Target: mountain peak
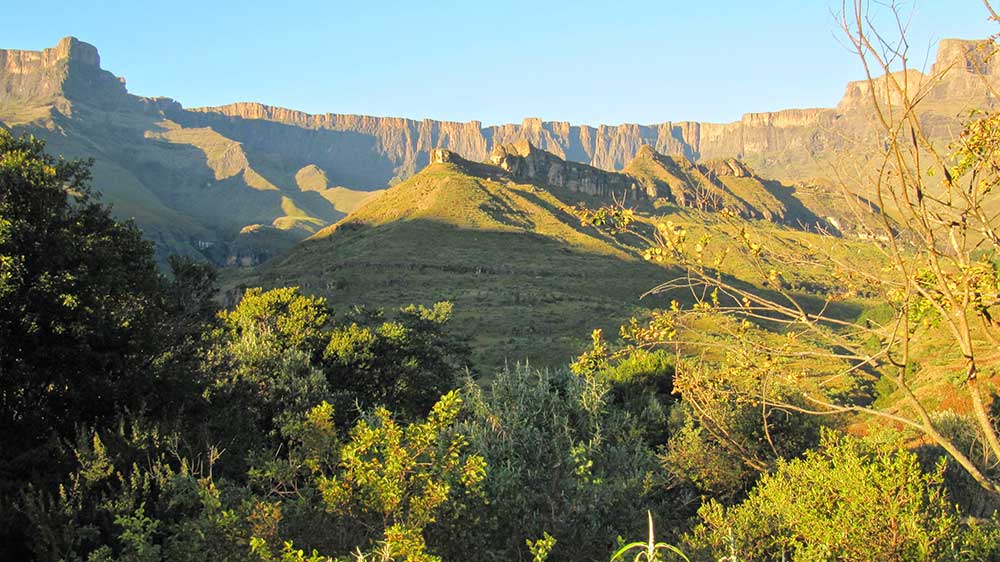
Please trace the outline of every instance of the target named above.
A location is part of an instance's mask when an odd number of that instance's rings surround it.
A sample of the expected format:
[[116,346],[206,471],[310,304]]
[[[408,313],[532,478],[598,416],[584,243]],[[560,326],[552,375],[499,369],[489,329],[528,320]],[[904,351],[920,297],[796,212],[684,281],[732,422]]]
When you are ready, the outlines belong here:
[[628,170],[643,166],[647,164],[657,165],[669,167],[675,169],[687,168],[693,166],[693,163],[686,157],[682,155],[668,155],[658,152],[652,145],[646,144],[642,144],[636,152],[635,156],[624,166],[623,171],[628,172]]
[[954,38],[940,39],[936,59],[931,70],[932,75],[945,71],[951,66],[969,73],[984,75],[1000,75],[1000,61],[994,55],[998,49],[998,45],[992,40],[971,40]]
[[648,144],[642,144],[639,148],[636,154],[635,158],[651,158],[656,157],[657,153],[653,147]]
[[60,40],[58,44],[52,50],[54,55],[60,60],[66,59],[80,62],[95,67],[100,67],[100,56],[97,48],[93,45],[82,41],[72,36],[67,36]]
[[39,51],[6,49],[0,49],[0,68],[7,74],[30,74],[54,67],[64,61],[76,61],[89,66],[100,67],[100,58],[97,48],[72,36],[68,36],[60,40],[56,46]]
[[71,112],[67,100],[84,101],[103,108],[119,105],[128,97],[123,80],[100,68],[100,56],[96,47],[71,36],[60,39],[56,46],[39,51],[21,50],[0,50],[0,101],[11,103],[15,106],[40,108],[53,104],[63,113]]

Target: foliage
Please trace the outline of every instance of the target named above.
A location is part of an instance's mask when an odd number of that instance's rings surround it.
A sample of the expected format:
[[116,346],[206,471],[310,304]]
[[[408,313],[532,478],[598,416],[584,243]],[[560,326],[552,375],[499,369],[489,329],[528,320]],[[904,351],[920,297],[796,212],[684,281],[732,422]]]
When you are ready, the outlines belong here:
[[147,422],[119,423],[115,430],[103,433],[81,432],[74,447],[75,467],[54,493],[41,489],[32,489],[20,501],[20,509],[30,521],[33,532],[29,545],[37,560],[97,561],[114,560],[132,561],[199,560],[210,552],[221,558],[238,558],[245,550],[239,538],[249,531],[239,524],[254,506],[244,495],[224,482],[218,483],[211,478],[211,468],[219,452],[210,452],[195,463],[179,455],[178,435],[164,435]]
[[213,431],[223,437],[231,450],[247,452],[266,444],[276,447],[282,428],[318,402],[328,401],[333,404],[340,424],[350,424],[361,413],[383,405],[410,419],[425,415],[441,395],[457,386],[456,373],[466,361],[466,348],[445,330],[451,313],[449,303],[439,303],[431,308],[407,306],[393,319],[385,319],[381,312],[354,314],[343,319],[336,317],[323,298],[303,295],[296,287],[267,290],[249,289],[235,309],[220,314],[221,323],[202,368],[210,384],[206,394],[212,406]]
[[467,385],[469,417],[461,426],[475,452],[483,456],[491,470],[483,488],[489,504],[455,516],[436,537],[449,541],[448,557],[461,558],[464,544],[480,545],[480,558],[506,560],[531,554],[523,549],[526,541],[542,530],[559,540],[548,556],[549,560],[593,559],[611,551],[616,536],[636,532],[635,521],[621,515],[647,509],[665,513],[671,512],[670,498],[662,486],[664,476],[640,418],[612,399],[610,383],[599,378],[578,376],[566,370],[550,371],[519,366],[499,372],[488,386]]
[[[323,538],[289,523],[287,532],[313,544],[321,543],[344,556],[356,547],[375,549],[361,556],[377,556],[387,560],[427,561],[437,559],[426,544],[425,529],[436,521],[438,513],[449,502],[460,502],[474,494],[486,475],[486,465],[482,457],[468,452],[469,444],[455,425],[462,401],[457,392],[449,392],[435,405],[426,420],[401,426],[387,410],[380,408],[354,426],[346,442],[340,444],[335,427],[332,407],[326,402],[311,409],[301,422],[288,430],[290,452],[288,460],[273,462],[254,470],[256,485],[286,498],[287,511],[303,513],[319,510],[331,516],[336,532],[325,532]],[[267,539],[256,537],[253,548],[266,560],[279,555],[271,552]]]
[[247,289],[235,310],[222,312],[220,316],[228,339],[233,342],[233,351],[244,361],[250,363],[272,357],[282,350],[293,348],[314,352],[322,347],[325,338],[324,330],[330,315],[325,299],[301,295],[296,287],[288,287],[266,291],[258,288]]
[[526,544],[534,562],[545,562],[557,541],[555,538],[546,532],[544,532],[543,537],[534,541],[527,539]]
[[[728,501],[744,493],[760,473],[770,470],[777,459],[795,457],[817,443],[821,420],[788,409],[771,407],[761,397],[781,397],[792,403],[795,399],[796,385],[802,382],[786,375],[795,366],[779,355],[763,355],[751,342],[761,336],[749,323],[736,326],[737,341],[728,340],[716,361],[705,356],[672,358],[662,348],[652,351],[631,342],[645,343],[651,334],[676,331],[679,310],[663,313],[644,326],[634,322],[621,327],[623,345],[606,342],[599,331],[594,331],[592,347],[581,355],[571,368],[581,376],[596,376],[613,383],[612,392],[625,398],[624,405],[638,418],[655,410],[643,407],[644,398],[656,397],[661,405],[670,404],[669,413],[650,418],[648,426],[655,445],[663,445],[660,457],[674,484]],[[715,330],[724,324],[712,324]]]
[[[152,425],[120,423],[116,431],[102,435],[97,432],[81,433],[74,451],[76,467],[54,493],[38,489],[26,494],[20,506],[35,531],[30,545],[36,559],[98,562],[106,560],[138,561],[226,559],[245,560],[251,554],[262,560],[328,560],[312,549],[310,555],[292,545],[299,542],[318,544],[346,558],[358,547],[374,547],[367,556],[382,556],[386,560],[432,560],[423,533],[446,503],[461,502],[475,494],[487,471],[482,457],[468,453],[468,442],[454,427],[462,402],[455,391],[441,398],[426,420],[402,426],[383,408],[357,423],[344,442],[334,429],[331,405],[322,402],[287,427],[288,459],[272,461],[250,470],[251,486],[243,486],[213,474],[220,451],[210,451],[194,460],[180,454],[180,436],[162,434]],[[318,532],[312,524],[323,520],[326,513],[334,526]]]
[[400,310],[398,318],[383,321],[379,316],[335,327],[323,352],[323,366],[333,391],[347,397],[350,402],[340,401],[341,407],[353,406],[356,401],[363,405],[384,405],[401,414],[413,416],[425,414],[439,397],[457,386],[457,374],[468,367],[468,349],[462,341],[446,332],[445,328],[452,316],[452,303],[440,302],[429,308],[411,305]]
[[915,454],[898,448],[896,442],[886,436],[860,439],[827,431],[819,448],[806,453],[800,460],[780,461],[774,474],[764,475],[745,501],[727,508],[712,499],[699,510],[700,522],[686,538],[693,551],[715,558],[724,557],[748,561],[789,559],[798,560],[981,560],[996,555],[998,532],[993,523],[984,528],[966,525],[942,488],[943,463],[930,473],[923,473]]
[[0,372],[4,380],[0,398],[0,461],[8,472],[30,471],[31,455],[51,431],[61,437],[70,437],[75,423],[110,418],[118,408],[140,405],[153,389],[156,381],[145,369],[157,349],[161,288],[150,246],[132,224],[114,222],[107,208],[91,200],[89,162],[57,160],[45,153],[42,141],[15,137],[0,129],[0,311]]
[[690,562],[686,555],[679,549],[671,544],[655,541],[653,521],[651,512],[647,512],[648,524],[648,538],[647,542],[635,542],[623,545],[612,555],[611,562],[615,561],[632,551],[637,551],[633,562],[639,562],[643,560],[647,562],[654,562],[662,559],[661,550],[674,555],[682,559],[686,562]]
[[674,384],[675,392],[683,399],[671,410],[672,434],[662,456],[664,464],[677,480],[693,484],[698,489],[720,499],[731,499],[743,493],[759,474],[771,470],[779,459],[794,458],[817,443],[822,420],[785,408],[769,406],[762,396],[795,404],[796,390],[780,377],[782,360],[751,353],[737,345],[727,351],[723,364],[687,360],[680,363]]
[[[133,224],[116,222],[106,207],[97,202],[89,186],[90,162],[60,160],[46,154],[41,140],[15,137],[0,129],[0,311],[0,486],[0,504],[12,505],[28,483],[48,487],[68,465],[69,457],[63,443],[72,441],[79,426],[109,423],[126,411],[172,421],[198,402],[199,385],[192,373],[215,309],[211,302],[214,278],[211,269],[175,260],[173,281],[161,277],[153,260],[151,246]],[[16,536],[25,522],[11,510],[0,511],[0,557],[8,547],[16,550],[10,556],[23,556],[24,539]]]

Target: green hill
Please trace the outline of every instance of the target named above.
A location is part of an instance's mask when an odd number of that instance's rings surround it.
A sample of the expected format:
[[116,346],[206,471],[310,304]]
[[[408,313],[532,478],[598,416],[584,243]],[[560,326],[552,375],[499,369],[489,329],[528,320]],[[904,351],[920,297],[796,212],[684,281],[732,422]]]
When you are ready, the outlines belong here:
[[[689,300],[681,293],[640,299],[640,295],[680,272],[642,260],[642,248],[626,246],[592,229],[583,229],[573,211],[575,203],[601,204],[610,201],[602,195],[523,181],[497,165],[470,162],[447,150],[433,151],[431,164],[413,177],[385,191],[335,225],[323,229],[281,257],[251,269],[228,271],[224,279],[230,298],[237,298],[241,287],[295,285],[307,292],[326,296],[336,305],[363,304],[377,308],[449,300],[455,303],[455,330],[472,338],[479,365],[489,366],[524,359],[543,365],[562,364],[582,349],[594,327],[613,331],[628,318],[668,304],[670,299]],[[640,222],[652,222],[667,213],[674,222],[690,227],[695,238],[725,227],[721,215],[669,204],[640,213]],[[745,222],[758,237],[804,251],[828,238],[763,221]],[[742,274],[750,283],[761,283],[744,263],[729,259],[726,274]],[[801,277],[818,290],[830,286],[819,271],[802,271]],[[590,168],[595,175],[609,173]],[[589,173],[581,168],[576,177]]]
[[668,275],[664,269],[644,262],[638,253],[621,248],[602,236],[583,231],[564,201],[548,190],[514,181],[499,168],[468,162],[448,153],[448,162],[435,162],[410,179],[391,188],[336,225],[322,230],[282,257],[251,270],[230,272],[229,287],[299,285],[307,292],[327,295],[335,305],[365,304],[376,308],[449,300],[455,303],[455,330],[471,337],[480,364],[490,365],[527,359],[540,365],[570,361],[594,327],[614,328],[631,314],[651,305],[663,305],[663,299],[638,300],[640,295]]

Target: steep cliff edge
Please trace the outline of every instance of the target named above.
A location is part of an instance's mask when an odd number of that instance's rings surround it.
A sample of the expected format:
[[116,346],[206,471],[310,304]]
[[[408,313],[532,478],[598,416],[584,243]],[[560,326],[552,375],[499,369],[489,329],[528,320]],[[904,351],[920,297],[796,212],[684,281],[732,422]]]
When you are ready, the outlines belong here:
[[[302,237],[336,221],[373,191],[407,180],[432,161],[435,148],[447,149],[473,163],[490,160],[516,177],[593,195],[634,192],[706,209],[728,207],[745,216],[786,222],[799,220],[784,185],[829,176],[842,157],[859,163],[876,141],[867,104],[872,93],[867,82],[850,83],[838,107],[748,113],[734,123],[671,122],[649,125],[630,124],[590,126],[528,118],[519,124],[494,125],[335,114],[316,115],[254,103],[237,103],[215,108],[186,109],[168,98],[144,98],[128,94],[123,80],[102,69],[96,47],[68,37],[44,51],[0,51],[0,126],[44,137],[54,151],[73,157],[95,157],[95,184],[121,217],[135,217],[164,253],[177,252],[212,256],[251,227],[256,240],[277,229],[283,242],[292,230]],[[1000,58],[990,58],[994,42],[942,40],[930,75],[912,71],[906,77],[926,91],[921,117],[935,140],[949,140],[970,108],[996,108],[986,84],[1000,85]],[[621,175],[637,159],[658,170]],[[741,170],[710,161],[739,159]],[[647,148],[664,157],[655,162],[642,152]],[[891,76],[876,81],[876,89],[882,87]]]
[[[100,68],[100,58],[96,47],[72,37],[63,38],[55,47],[40,51],[0,50],[0,104],[7,108],[20,107],[22,116],[30,120],[38,115],[31,115],[31,109],[51,106],[65,114],[71,113],[72,107],[68,100],[76,99],[103,107],[113,107],[128,100],[124,80]],[[10,119],[11,124],[18,124],[17,120]]]
[[255,263],[279,252],[352,211],[367,195],[332,184],[300,186],[298,172],[306,168],[314,178],[330,176],[326,161],[315,162],[300,154],[263,155],[260,150],[209,127],[193,126],[180,104],[167,98],[145,98],[129,94],[122,79],[101,68],[101,60],[96,47],[68,36],[54,47],[40,51],[0,50],[0,125],[19,134],[32,134],[46,140],[51,152],[71,158],[94,158],[93,184],[119,218],[134,218],[155,244],[160,259],[174,253],[204,257],[218,263]]
[[[717,158],[737,158],[747,162],[765,176],[792,182],[828,175],[838,155],[872,142],[869,83],[862,81],[848,83],[841,101],[836,108],[793,109],[746,114],[738,121],[730,123],[671,122],[649,125],[630,124],[587,126],[527,117],[522,123],[483,127],[476,121],[461,123],[331,114],[315,115],[253,103],[240,103],[191,111],[245,122],[261,120],[314,129],[358,134],[370,144],[367,153],[360,155],[360,167],[379,171],[359,179],[356,187],[370,187],[383,180],[396,181],[410,176],[427,163],[430,148],[448,148],[475,162],[486,159],[495,147],[523,141],[566,160],[584,163],[610,171],[622,170],[647,144],[660,153],[681,156],[695,161]],[[963,112],[973,108],[993,108],[995,103],[983,81],[1000,86],[1000,59],[985,56],[996,47],[991,41],[942,40],[930,75],[912,69],[908,74],[909,83],[929,89],[924,105],[928,123],[935,135],[952,134]],[[884,90],[876,95],[888,96]]]

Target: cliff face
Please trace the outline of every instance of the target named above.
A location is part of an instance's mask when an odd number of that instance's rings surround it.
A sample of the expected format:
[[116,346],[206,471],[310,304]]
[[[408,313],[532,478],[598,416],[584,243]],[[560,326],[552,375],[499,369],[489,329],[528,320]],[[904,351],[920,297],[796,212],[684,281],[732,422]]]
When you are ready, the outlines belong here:
[[623,174],[605,171],[588,165],[565,160],[556,155],[534,147],[531,143],[525,140],[521,140],[514,143],[495,146],[489,157],[489,162],[507,172],[518,181],[560,188],[575,192],[606,197],[619,196],[637,190],[637,184],[629,177]]
[[[790,183],[828,175],[839,157],[857,158],[875,142],[868,105],[872,93],[867,82],[851,82],[837,108],[795,109],[746,115],[734,123],[669,122],[649,125],[629,124],[591,126],[529,118],[518,124],[495,125],[336,114],[315,115],[256,103],[237,103],[215,108],[186,109],[166,98],[142,98],[128,94],[123,80],[102,69],[96,47],[68,37],[52,48],[41,51],[0,50],[0,125],[47,138],[53,150],[70,156],[96,158],[95,183],[122,216],[133,216],[165,250],[201,253],[207,243],[218,249],[247,226],[263,225],[285,230],[315,231],[343,216],[342,199],[361,200],[356,191],[377,190],[409,178],[429,163],[434,149],[442,148],[473,162],[489,160],[518,178],[600,196],[635,189],[650,196],[702,202],[708,208],[727,204],[749,216],[780,219],[794,215],[778,191],[748,186],[758,174]],[[923,120],[937,140],[950,138],[967,108],[996,108],[985,84],[1000,85],[1000,57],[988,57],[997,45],[988,41],[943,40],[930,75],[912,71],[905,77],[925,91]],[[683,182],[638,182],[620,174],[645,148],[674,159],[661,162],[667,176],[702,175],[709,179],[688,184],[714,187],[684,189]],[[302,188],[297,174],[304,169],[323,179],[325,188]],[[750,166],[744,170],[704,165],[709,160],[736,158]],[[893,102],[886,76],[876,83],[875,95]]]
[[214,108],[199,108],[188,112],[191,121],[210,126],[228,127],[234,135],[258,127],[250,122],[262,121],[300,127],[319,137],[325,131],[342,133],[343,150],[353,154],[351,167],[371,172],[343,179],[359,188],[368,188],[407,178],[428,162],[429,151],[434,148],[447,148],[471,160],[484,161],[495,147],[523,141],[562,158],[611,171],[621,170],[647,144],[660,153],[680,155],[692,159],[724,157],[742,158],[780,153],[791,148],[814,153],[843,143],[837,134],[821,135],[819,130],[832,124],[838,116],[833,109],[788,110],[779,112],[747,114],[741,121],[728,124],[685,122],[644,125],[633,124],[589,126],[577,126],[562,122],[545,122],[531,117],[521,123],[482,127],[478,121],[463,123],[329,114],[315,115],[257,104],[241,103]]
[[127,97],[124,81],[101,69],[98,51],[94,46],[70,37],[62,39],[55,47],[40,51],[0,50],[0,103],[9,105],[18,104],[37,106],[52,103],[64,113],[69,113],[70,104],[66,100],[70,98],[84,99],[102,106],[110,106],[124,102]]
[[[650,125],[629,124],[589,126],[527,118],[522,123],[482,127],[478,121],[462,123],[331,114],[315,115],[253,103],[241,103],[193,110],[210,122],[214,116],[222,116],[242,122],[265,120],[318,131],[329,130],[358,136],[342,140],[355,157],[355,165],[374,172],[353,178],[361,188],[406,178],[428,162],[429,149],[441,147],[478,162],[487,158],[495,147],[525,141],[558,157],[612,171],[621,170],[647,144],[660,153],[676,155],[695,160],[732,157],[746,160],[765,175],[793,182],[825,174],[827,165],[836,154],[871,141],[869,122],[870,85],[864,81],[848,83],[842,100],[836,108],[793,109],[744,115],[739,122],[727,123],[672,122]],[[993,106],[994,101],[986,92],[983,81],[1000,85],[1000,57],[986,57],[996,46],[990,41],[942,40],[930,75],[910,70],[907,80],[932,92],[925,102],[931,116],[927,121],[936,132],[943,134],[952,129],[962,109]],[[896,102],[883,79],[875,84],[878,98]]]

